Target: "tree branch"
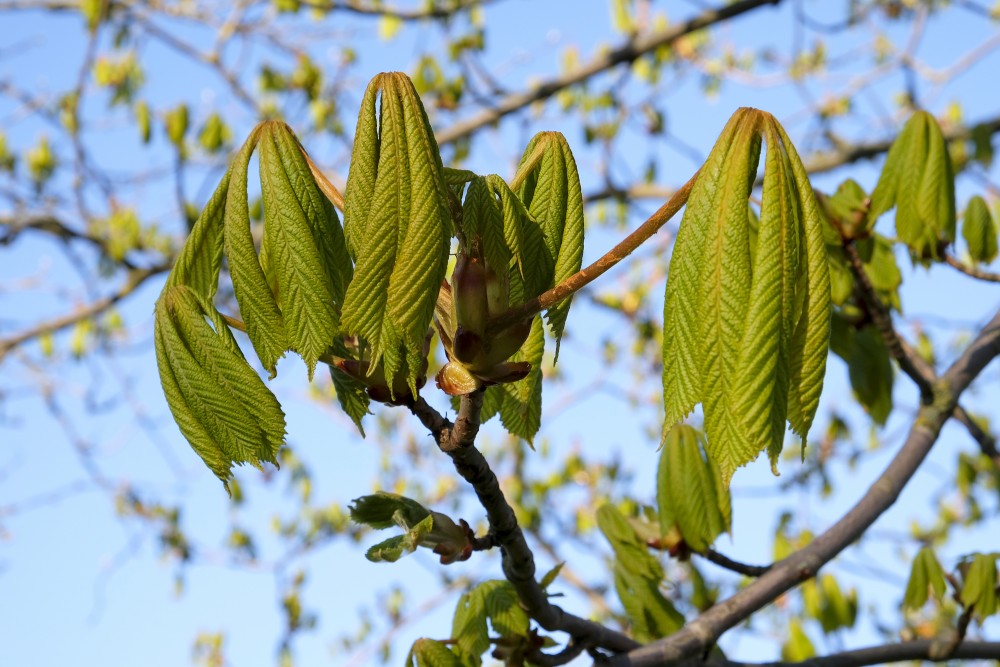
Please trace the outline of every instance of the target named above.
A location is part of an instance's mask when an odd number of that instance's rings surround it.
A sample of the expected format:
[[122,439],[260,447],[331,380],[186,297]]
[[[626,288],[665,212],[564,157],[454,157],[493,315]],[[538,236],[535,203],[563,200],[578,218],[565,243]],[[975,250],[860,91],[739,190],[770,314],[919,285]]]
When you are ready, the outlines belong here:
[[1000,642],[976,641],[963,642],[950,654],[945,654],[946,642],[932,640],[915,641],[862,648],[796,662],[783,662],[749,663],[733,661],[718,662],[712,661],[707,663],[712,667],[859,667],[912,660],[941,661],[956,659],[972,660],[976,659],[995,660],[1000,659]]
[[913,350],[904,344],[893,326],[890,313],[881,301],[864,267],[853,240],[844,238],[842,246],[849,260],[849,264],[865,306],[891,355],[898,363],[902,371],[912,379],[919,389],[922,401],[926,404],[933,400],[933,389],[934,373]]
[[946,263],[966,275],[976,279],[991,282],[1000,282],[1000,274],[986,271],[974,266],[969,266],[963,263],[953,256],[945,253],[944,258]]
[[962,393],[990,361],[1000,354],[1000,312],[998,312],[939,381],[934,383],[934,401],[921,406],[904,444],[882,474],[868,489],[859,501],[838,521],[808,545],[772,566],[769,571],[727,600],[714,606],[676,633],[624,655],[611,658],[607,663],[616,667],[652,667],[699,655],[715,642],[722,634],[799,583],[814,576],[820,568],[855,541],[894,503],[937,439],[942,427],[955,408]]
[[158,265],[148,268],[131,270],[125,283],[122,287],[113,293],[64,315],[40,323],[34,326],[0,340],[0,362],[13,349],[30,340],[42,335],[55,333],[71,326],[80,321],[96,316],[131,294],[151,277],[167,270],[166,266]]
[[639,227],[596,261],[576,273],[537,297],[509,310],[489,323],[489,329],[493,331],[501,331],[518,322],[533,316],[575,293],[613,267],[651,237],[684,206],[701,170],[699,170]]
[[630,39],[606,53],[561,76],[544,80],[529,90],[510,94],[499,100],[495,106],[437,132],[435,136],[440,146],[466,137],[483,127],[494,123],[506,116],[539,101],[547,99],[567,87],[584,82],[597,75],[618,65],[632,62],[646,54],[668,45],[689,34],[735,17],[765,5],[776,5],[782,0],[741,0],[720,8],[708,10],[693,18],[674,26]]
[[505,499],[498,480],[484,457],[473,444],[478,430],[482,396],[481,391],[462,397],[458,416],[454,425],[418,396],[408,408],[431,431],[440,449],[451,458],[457,471],[473,488],[481,504],[486,511],[491,533],[502,552],[502,563],[505,576],[514,587],[526,612],[546,630],[566,632],[585,647],[599,647],[618,652],[628,651],[638,647],[640,643],[620,633],[589,620],[574,615],[549,602],[548,596],[535,579],[535,565],[532,552],[518,523],[513,509]]
[[976,441],[980,448],[982,453],[992,459],[995,466],[1000,470],[1000,453],[997,448],[996,439],[990,434],[984,431],[971,417],[963,407],[960,405],[955,408],[953,415],[955,419],[965,426],[971,437]]
[[757,577],[761,576],[771,569],[772,565],[763,566],[747,564],[734,560],[710,548],[704,553],[694,552],[716,565],[723,568],[748,577]]

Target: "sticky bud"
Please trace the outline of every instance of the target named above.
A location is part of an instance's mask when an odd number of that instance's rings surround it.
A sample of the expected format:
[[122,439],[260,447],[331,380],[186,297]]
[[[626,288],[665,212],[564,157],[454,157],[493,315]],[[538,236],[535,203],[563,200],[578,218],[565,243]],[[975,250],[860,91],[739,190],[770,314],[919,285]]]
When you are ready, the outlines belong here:
[[435,379],[438,387],[447,394],[454,396],[469,394],[478,389],[482,386],[482,382],[477,378],[460,362],[448,361],[437,374]]

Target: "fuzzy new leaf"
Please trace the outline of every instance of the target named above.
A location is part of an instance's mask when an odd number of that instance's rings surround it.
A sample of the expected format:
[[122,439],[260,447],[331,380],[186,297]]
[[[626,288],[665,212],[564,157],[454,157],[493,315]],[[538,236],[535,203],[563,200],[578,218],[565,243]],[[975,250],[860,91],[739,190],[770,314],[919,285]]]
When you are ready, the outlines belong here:
[[162,385],[173,416],[194,450],[227,487],[232,475],[232,465],[249,463],[259,467],[264,461],[277,465],[277,454],[283,443],[285,428],[284,415],[277,401],[257,374],[247,362],[221,316],[208,301],[184,285],[167,286],[157,302],[154,330],[155,347]]
[[[347,291],[342,317],[347,333],[358,335],[370,346],[372,367],[383,361],[387,378],[394,378],[405,365],[409,387],[414,391],[424,355],[423,346],[447,263],[451,226],[440,157],[424,109],[410,80],[402,73],[384,73],[373,78],[366,91],[359,116],[345,201],[345,232],[349,249],[356,259],[355,276]],[[376,98],[381,100],[376,117]]]
[[912,116],[890,148],[883,170],[872,196],[868,217],[869,229],[880,216],[896,206],[895,224],[898,237],[909,246],[916,259],[938,258],[940,244],[954,241],[955,223],[955,202],[953,170],[945,140],[936,119],[926,111],[918,111]]
[[[579,271],[582,265],[584,237],[583,197],[576,163],[565,137],[557,132],[543,132],[536,135],[529,143],[522,157],[518,175],[523,177],[518,193],[531,216],[541,227],[549,254],[555,259],[552,287]],[[572,298],[566,298],[547,311],[548,324],[556,343],[556,357]]]
[[[754,459],[763,450],[768,450],[773,463],[782,446],[785,421],[804,440],[816,412],[824,374],[829,335],[830,288],[827,258],[819,208],[799,157],[786,134],[771,115],[752,109],[739,109],[727,124],[694,185],[674,248],[664,307],[664,434],[702,402],[710,456],[718,463],[727,486],[735,469]],[[768,143],[760,221],[752,260],[747,204],[758,163],[762,139]]]
[[982,197],[977,195],[971,198],[964,213],[962,228],[962,235],[966,243],[970,257],[973,262],[987,264],[993,261],[997,256],[998,252],[997,229],[986,202]]
[[723,485],[719,468],[703,451],[702,438],[692,426],[678,424],[668,432],[660,456],[657,480],[658,513],[661,533],[664,537],[676,526],[688,546],[696,552],[704,552],[718,535],[730,529],[731,515],[731,503],[728,489]]
[[924,547],[918,552],[913,561],[903,601],[903,607],[908,609],[915,610],[923,608],[932,593],[936,600],[942,600],[946,589],[946,584],[943,570],[934,553],[930,547]]
[[464,667],[462,662],[445,644],[431,639],[422,638],[415,641],[407,658],[407,667]]

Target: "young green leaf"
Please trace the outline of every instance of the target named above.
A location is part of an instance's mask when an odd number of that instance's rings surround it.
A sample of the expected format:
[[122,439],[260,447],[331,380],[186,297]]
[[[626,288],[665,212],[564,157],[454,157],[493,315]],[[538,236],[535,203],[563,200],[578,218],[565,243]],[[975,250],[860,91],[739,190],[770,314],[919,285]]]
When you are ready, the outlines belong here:
[[[565,137],[557,132],[543,132],[536,135],[529,143],[522,157],[518,174],[522,179],[518,194],[531,216],[541,227],[549,254],[555,259],[552,287],[580,270],[582,264],[584,237],[583,197],[576,164]],[[572,299],[565,299],[547,311],[548,324],[556,341],[556,356]]]
[[[771,115],[752,109],[739,109],[730,120],[708,158],[691,193],[675,245],[664,305],[664,398],[666,414],[664,435],[700,402],[704,408],[708,451],[720,468],[726,486],[734,471],[767,449],[773,464],[782,447],[785,420],[804,441],[817,409],[825,367],[829,335],[830,295],[828,264],[819,208],[803,166],[787,135]],[[768,143],[760,221],[751,262],[748,201],[763,139]]]
[[840,315],[834,315],[831,324],[831,350],[844,360],[848,367],[851,386],[857,399],[869,414],[874,422],[880,426],[884,425],[892,410],[893,397],[894,374],[889,353],[880,334],[871,325],[858,331]]
[[[362,424],[362,418],[369,413],[370,398],[363,383],[334,366],[330,366],[330,374],[336,396],[343,410],[352,419],[363,438],[365,434]],[[352,354],[342,342],[335,340],[330,348],[336,356],[347,359],[353,359]]]
[[723,483],[718,467],[703,451],[703,439],[692,426],[678,425],[671,428],[665,439],[659,461],[657,481],[658,514],[662,536],[667,536],[675,526],[688,546],[695,551],[704,552],[719,534],[730,530],[731,514],[731,503],[728,490]]
[[274,377],[278,360],[289,347],[288,337],[276,296],[259,260],[250,228],[247,182],[249,161],[262,132],[255,133],[246,141],[234,160],[225,210],[224,232],[225,248],[235,295],[252,344],[265,369]]
[[431,639],[422,638],[415,641],[407,658],[406,667],[466,667],[460,659],[445,644]]
[[804,631],[801,622],[794,618],[789,621],[788,630],[788,637],[781,650],[781,659],[790,662],[801,662],[810,658],[814,657],[816,653],[814,645]]
[[430,515],[430,511],[414,500],[399,495],[386,492],[377,492],[376,494],[359,497],[353,501],[349,508],[351,519],[356,522],[378,529],[385,529],[399,524],[397,513],[401,513],[405,526],[414,526]]
[[259,259],[277,278],[275,291],[290,348],[300,354],[306,363],[311,377],[318,359],[332,344],[340,326],[340,309],[343,303],[346,285],[350,282],[352,269],[339,221],[332,206],[316,185],[297,141],[289,128],[282,123],[271,122],[261,134],[259,145],[259,157],[265,232],[270,240],[268,256]]
[[[342,321],[348,333],[360,336],[371,349],[371,366],[384,362],[386,378],[394,378],[406,359],[409,385],[415,393],[418,374],[424,357],[424,343],[447,264],[451,225],[440,157],[424,109],[410,80],[403,73],[384,73],[373,78],[366,91],[359,117],[345,201],[345,232],[350,252],[356,259],[355,275],[346,293]],[[376,119],[376,97],[381,101]]]
[[174,418],[195,451],[228,488],[232,465],[249,463],[258,467],[265,461],[277,465],[277,454],[283,444],[285,429],[284,415],[277,401],[247,362],[221,316],[205,298],[183,284],[166,287],[157,302],[154,330],[155,348],[163,388]]
[[505,639],[528,636],[530,619],[521,605],[516,591],[511,583],[505,580],[487,580],[461,596],[454,616],[452,634],[456,654],[460,657],[463,665],[481,665],[481,655],[491,646],[487,619],[495,634]]
[[597,524],[615,552],[614,575],[616,590],[632,626],[633,633],[638,641],[650,641],[674,632],[684,624],[684,618],[661,593],[659,587],[664,575],[663,568],[625,517],[613,505],[604,505],[597,510]]
[[997,553],[987,554],[978,553],[974,555],[964,578],[964,582],[960,597],[962,605],[967,608],[973,608],[976,616],[980,621],[997,612],[1000,607],[1000,596],[997,591]]
[[997,228],[984,199],[978,195],[971,198],[964,213],[962,228],[962,234],[973,262],[988,264],[996,258],[998,253]]
[[503,397],[499,410],[502,422],[507,431],[531,443],[541,424],[542,402],[542,379],[541,364],[544,353],[544,333],[540,316],[536,316],[532,323],[530,332],[526,341],[519,351],[511,357],[511,362],[527,362],[531,364],[531,370],[525,378],[516,382],[499,385]]
[[912,116],[890,148],[883,170],[872,196],[868,219],[869,229],[880,216],[896,206],[895,224],[898,237],[909,246],[915,259],[938,258],[940,244],[953,242],[955,229],[955,202],[953,170],[946,143],[936,119],[926,111],[918,111]]
[[946,584],[943,570],[934,553],[930,547],[923,547],[917,554],[912,562],[910,575],[903,600],[903,607],[907,609],[918,610],[926,604],[931,594],[939,601],[943,600],[946,588]]

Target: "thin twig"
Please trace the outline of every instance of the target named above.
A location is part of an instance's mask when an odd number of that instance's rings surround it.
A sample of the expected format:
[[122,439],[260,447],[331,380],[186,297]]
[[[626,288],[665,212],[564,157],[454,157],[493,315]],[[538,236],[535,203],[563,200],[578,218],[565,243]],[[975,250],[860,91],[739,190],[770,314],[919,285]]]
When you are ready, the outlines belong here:
[[1000,274],[986,271],[973,266],[969,266],[963,263],[953,256],[945,253],[944,258],[946,263],[966,275],[976,279],[991,282],[1000,282]]
[[343,195],[314,162],[303,147],[299,145],[300,150],[307,163],[316,183],[324,194],[334,206],[342,212],[344,211],[345,201]]
[[760,577],[771,569],[772,565],[765,566],[746,564],[732,559],[710,548],[703,553],[695,552],[707,560],[718,566],[748,577]]
[[1000,470],[1000,452],[998,452],[996,440],[992,435],[984,431],[971,417],[963,407],[960,405],[955,408],[953,415],[955,419],[965,426],[970,435],[978,444],[982,453],[986,456],[992,459],[995,466]]
[[879,297],[865,269],[852,239],[845,239],[842,246],[848,258],[851,269],[865,305],[890,354],[898,363],[902,371],[912,379],[920,391],[921,399],[925,404],[933,399],[933,373],[928,374],[926,364],[922,364],[918,356],[904,344],[893,326],[891,316]]
[[709,9],[689,20],[642,36],[634,37],[596,58],[560,76],[544,80],[528,90],[507,95],[501,99],[493,106],[436,133],[435,136],[439,145],[451,143],[471,135],[481,128],[495,123],[504,117],[527,107],[536,102],[548,99],[567,87],[584,82],[619,65],[631,63],[641,57],[662,47],[670,45],[689,34],[728,20],[766,5],[777,5],[781,0],[741,0],[716,9]]
[[606,272],[630,254],[644,242],[651,237],[685,205],[700,171],[696,173],[639,227],[599,259],[566,279],[551,289],[517,307],[511,309],[488,324],[491,331],[501,331],[518,322],[533,316],[570,296]]

